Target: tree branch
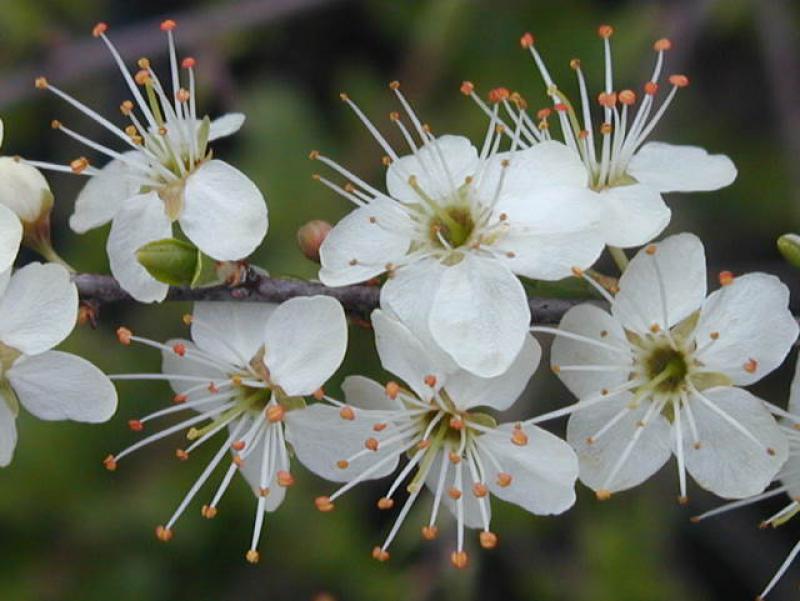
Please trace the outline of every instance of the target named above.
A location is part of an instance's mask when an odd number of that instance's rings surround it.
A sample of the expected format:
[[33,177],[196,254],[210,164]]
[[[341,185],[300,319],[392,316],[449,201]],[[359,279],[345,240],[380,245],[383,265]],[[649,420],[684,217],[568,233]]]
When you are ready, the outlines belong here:
[[[327,295],[339,300],[348,314],[366,319],[379,304],[379,287],[367,284],[338,287],[328,287],[316,282],[269,277],[250,268],[240,283],[234,286],[224,285],[194,289],[175,287],[169,289],[167,301],[223,301],[246,302],[282,302],[291,298],[302,296]],[[121,288],[117,281],[111,276],[95,274],[77,274],[73,279],[78,288],[81,299],[95,305],[123,302],[135,302],[133,298]],[[577,299],[554,299],[533,297],[529,299],[533,323],[552,324],[557,323],[569,308],[584,301]]]

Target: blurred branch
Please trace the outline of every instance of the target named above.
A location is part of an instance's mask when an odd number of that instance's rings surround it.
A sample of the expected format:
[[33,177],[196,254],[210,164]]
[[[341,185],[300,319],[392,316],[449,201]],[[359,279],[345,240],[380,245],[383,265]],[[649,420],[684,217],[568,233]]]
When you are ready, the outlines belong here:
[[[179,42],[183,48],[204,46],[225,35],[245,31],[315,7],[331,3],[336,0],[242,0],[233,5],[225,4],[199,9],[189,10],[168,15],[178,23]],[[114,62],[105,52],[98,52],[98,40],[91,38],[88,29],[85,38],[70,40],[66,43],[53,45],[45,59],[24,65],[3,76],[3,85],[0,89],[0,107],[5,108],[12,104],[28,99],[36,92],[33,83],[35,78],[41,75],[50,77],[62,87],[68,87],[75,82],[104,70],[116,69]],[[111,31],[114,43],[124,57],[158,56],[167,53],[167,45],[158,25],[162,19],[153,19]]]
[[[269,277],[250,268],[241,283],[233,286],[224,285],[201,288],[171,288],[167,297],[167,301],[224,301],[247,302],[282,302],[291,298],[302,296],[324,295],[333,297],[340,301],[349,314],[365,318],[379,305],[380,287],[369,285],[358,285],[338,287],[328,287],[316,282]],[[74,278],[82,300],[97,306],[109,303],[128,302],[137,302],[124,291],[113,277],[99,274],[78,274]],[[529,303],[533,321],[537,323],[558,323],[567,310],[582,301],[578,299],[562,299],[530,298]]]

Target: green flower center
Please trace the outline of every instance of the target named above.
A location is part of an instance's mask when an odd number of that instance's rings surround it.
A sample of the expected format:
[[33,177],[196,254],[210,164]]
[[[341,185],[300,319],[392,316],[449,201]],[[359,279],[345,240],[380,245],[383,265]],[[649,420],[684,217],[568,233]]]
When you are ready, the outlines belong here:
[[441,209],[429,222],[429,233],[431,242],[443,248],[457,248],[465,244],[470,238],[475,228],[475,222],[468,207],[461,205],[451,205]]
[[644,366],[648,377],[655,392],[664,393],[672,393],[678,391],[685,381],[689,368],[684,353],[669,346],[654,348],[644,360]]

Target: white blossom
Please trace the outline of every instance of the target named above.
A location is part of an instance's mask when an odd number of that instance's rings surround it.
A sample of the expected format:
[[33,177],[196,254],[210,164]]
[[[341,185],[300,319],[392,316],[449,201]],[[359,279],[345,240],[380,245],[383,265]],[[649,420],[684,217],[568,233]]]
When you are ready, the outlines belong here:
[[[726,155],[710,155],[701,147],[672,145],[659,142],[645,142],[660,121],[679,89],[689,85],[687,76],[676,74],[668,77],[669,91],[661,104],[656,106],[665,55],[672,45],[668,38],[655,41],[656,62],[651,77],[643,86],[643,96],[636,110],[637,93],[631,89],[615,90],[610,40],[614,28],[604,24],[597,31],[603,40],[605,73],[603,90],[596,98],[604,113],[596,130],[592,118],[593,107],[579,58],[569,62],[576,74],[580,97],[577,108],[556,84],[537,49],[532,34],[524,34],[520,40],[522,47],[529,50],[544,82],[559,124],[563,143],[570,151],[564,159],[563,169],[584,167],[583,185],[594,192],[597,203],[602,206],[604,239],[609,246],[626,248],[645,244],[664,230],[672,217],[661,195],[670,192],[712,191],[730,185],[737,175],[736,167]],[[518,94],[511,94],[504,88],[493,90],[490,99],[505,110],[513,120],[524,123],[518,136],[511,127],[504,130],[522,147],[535,147],[544,143],[553,150],[559,146],[554,144],[549,119],[553,111],[547,108],[539,111],[534,119],[524,112],[525,104]],[[466,82],[461,91],[472,97],[494,122],[503,120],[476,95],[471,84]]]
[[358,283],[387,272],[389,277],[381,292],[381,305],[392,310],[418,337],[441,348],[458,366],[485,378],[503,374],[521,350],[531,317],[525,292],[517,276],[552,281],[569,276],[572,265],[589,267],[601,253],[604,243],[598,227],[601,218],[593,193],[581,188],[586,176],[582,165],[570,165],[571,152],[561,144],[542,144],[521,152],[497,152],[501,137],[500,129],[491,124],[480,152],[466,138],[452,135],[435,136],[420,121],[395,83],[391,85],[413,127],[407,127],[398,113],[390,115],[412,152],[401,157],[346,94],[341,96],[375,138],[387,156],[386,194],[315,150],[310,155],[348,180],[343,187],[321,176],[314,177],[355,204],[357,208],[337,224],[322,243],[320,279],[330,287]]
[[23,227],[17,215],[11,210],[0,204],[0,279],[11,268],[17,256],[23,235]]
[[[4,206],[14,212],[22,223],[33,225],[38,222],[43,216],[48,215],[53,203],[53,197],[49,185],[39,170],[23,161],[20,157],[2,156],[0,160],[0,206]],[[4,137],[4,124],[0,119],[0,147]]]
[[175,393],[173,405],[130,422],[131,429],[138,432],[149,428],[152,421],[188,410],[194,414],[177,424],[156,432],[105,460],[106,467],[113,471],[124,457],[156,441],[185,429],[189,445],[176,451],[177,459],[187,460],[196,449],[223,431],[223,442],[168,521],[156,529],[157,538],[166,541],[172,538],[174,524],[230,452],[232,458],[212,499],[201,508],[205,518],[215,517],[220,501],[236,472],[241,471],[258,500],[251,543],[245,558],[253,564],[259,560],[258,548],[265,512],[273,512],[282,504],[287,488],[294,483],[286,441],[293,427],[287,417],[305,406],[303,396],[320,393],[321,386],[338,368],[344,356],[347,342],[346,320],[341,305],[330,297],[317,296],[309,298],[295,298],[280,305],[202,302],[195,305],[193,314],[185,319],[191,323],[191,340],[172,340],[164,344],[136,336],[124,327],[117,332],[121,343],[137,342],[162,350],[163,368],[160,374],[130,374],[111,376],[117,380],[168,380]]
[[323,512],[331,511],[340,496],[365,480],[383,477],[397,470],[402,456],[409,458],[377,504],[380,509],[391,509],[403,482],[408,495],[384,543],[373,548],[373,557],[381,562],[389,558],[388,549],[424,486],[428,487],[434,498],[429,520],[421,531],[427,540],[437,537],[439,508],[444,504],[457,520],[457,541],[450,558],[455,567],[464,568],[469,560],[464,547],[464,528],[479,528],[481,546],[492,549],[499,539],[490,527],[491,513],[490,494],[518,505],[536,515],[560,514],[573,505],[578,468],[575,454],[565,442],[539,427],[500,423],[479,408],[501,411],[508,409],[521,394],[540,361],[541,348],[530,334],[507,373],[488,379],[437,362],[437,358],[406,326],[385,311],[375,310],[372,315],[378,352],[384,367],[404,381],[403,386],[393,381],[384,386],[362,376],[347,377],[343,386],[346,404],[325,396],[329,404],[320,403],[287,415],[287,437],[302,464],[324,478],[345,483],[332,495],[316,498],[316,506]]
[[108,420],[116,410],[117,399],[114,387],[101,371],[86,360],[71,354],[52,350],[69,335],[77,321],[78,294],[68,272],[60,265],[33,263],[13,273],[0,274],[0,466],[7,466],[12,459],[17,440],[16,419],[21,406],[38,418],[45,420],[68,420],[96,423]]
[[647,246],[636,255],[619,281],[619,289],[613,298],[584,273],[611,304],[611,314],[591,304],[578,305],[566,313],[558,328],[533,328],[556,334],[551,356],[553,369],[580,402],[532,421],[571,413],[566,436],[579,455],[582,480],[603,499],[618,491],[636,486],[652,475],[674,454],[677,458],[681,502],[686,502],[686,471],[701,486],[724,498],[741,498],[762,492],[787,459],[787,441],[762,400],[739,387],[752,384],[779,366],[797,338],[798,327],[788,308],[789,290],[776,277],[761,273],[722,278],[725,285],[706,297],[706,267],[702,242],[692,234],[681,234]]
[[[77,199],[70,225],[79,234],[112,221],[107,247],[112,273],[132,296],[141,302],[162,301],[169,286],[154,279],[136,259],[136,251],[148,242],[171,237],[175,221],[188,239],[204,253],[216,260],[233,260],[246,257],[261,243],[268,229],[267,209],[264,197],[252,181],[231,165],[213,157],[208,143],[238,131],[245,118],[240,114],[228,114],[212,122],[208,117],[198,117],[196,105],[194,59],[188,56],[178,63],[173,34],[176,22],[168,20],[160,24],[169,42],[171,94],[153,71],[148,59],[140,59],[135,77],[129,72],[117,50],[106,35],[107,26],[103,23],[96,25],[93,34],[104,42],[118,66],[134,100],[125,100],[119,108],[130,124],[121,128],[43,78],[37,79],[37,87],[51,91],[120,139],[128,149],[121,153],[74,131],[58,120],[52,122],[53,127],[112,160],[101,169],[93,168],[85,157],[79,157],[66,166],[30,161],[33,166],[84,174],[90,178]],[[183,86],[180,70],[188,73],[188,88]]]

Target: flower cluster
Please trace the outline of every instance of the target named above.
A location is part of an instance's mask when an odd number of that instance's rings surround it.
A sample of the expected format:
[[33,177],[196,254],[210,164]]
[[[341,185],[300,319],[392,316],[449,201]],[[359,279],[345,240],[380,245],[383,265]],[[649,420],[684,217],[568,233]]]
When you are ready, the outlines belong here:
[[[238,471],[258,499],[246,561],[257,563],[265,513],[277,511],[295,480],[292,461],[340,487],[313,500],[319,512],[332,512],[346,493],[365,481],[394,476],[376,505],[384,511],[400,506],[392,528],[371,555],[382,562],[425,487],[433,498],[428,520],[419,526],[424,539],[435,539],[448,513],[456,524],[450,559],[457,569],[469,565],[467,529],[477,529],[479,546],[491,550],[500,540],[492,528],[492,497],[515,504],[535,515],[557,515],[574,505],[578,479],[603,500],[646,481],[675,456],[680,504],[689,503],[687,474],[702,488],[735,503],[699,517],[786,491],[795,500],[765,523],[778,526],[799,511],[800,385],[796,378],[787,412],[745,390],[782,364],[799,337],[786,286],[771,274],[722,274],[710,295],[704,245],[693,233],[672,235],[656,241],[672,219],[662,193],[717,190],[734,182],[737,171],[730,159],[695,147],[646,142],[680,89],[689,85],[686,75],[672,74],[667,92],[660,87],[670,40],[655,41],[655,67],[642,92],[614,88],[610,26],[600,26],[605,68],[603,89],[593,107],[580,61],[569,63],[577,76],[578,103],[556,85],[530,33],[520,39],[539,70],[551,103],[531,116],[522,94],[495,87],[484,100],[469,81],[460,87],[489,119],[480,148],[464,136],[433,133],[394,81],[389,86],[401,109],[389,118],[407,149],[399,151],[346,93],[340,97],[372,135],[384,155],[385,185],[376,187],[318,150],[308,156],[330,171],[313,177],[356,207],[335,226],[314,220],[297,233],[303,254],[320,264],[318,294],[274,303],[198,302],[185,318],[192,339],[150,340],[123,326],[116,331],[120,344],[152,347],[162,353],[162,372],[117,374],[110,379],[167,381],[173,392],[170,405],[127,423],[133,432],[153,432],[103,461],[112,472],[133,452],[181,431],[186,437],[174,455],[184,462],[209,442],[217,449],[156,536],[170,541],[179,519],[215,474],[221,473],[215,493],[199,510],[212,519]],[[194,58],[178,60],[172,19],[161,24],[169,49],[169,85],[163,84],[145,57],[131,74],[101,23],[92,30],[119,68],[131,97],[119,106],[126,123],[122,128],[42,77],[35,81],[125,144],[121,152],[53,120],[52,126],[110,161],[98,169],[83,155],[64,165],[0,156],[0,466],[9,464],[16,442],[15,418],[21,405],[40,418],[103,422],[116,410],[116,394],[108,378],[85,360],[53,349],[71,332],[79,316],[78,291],[68,267],[51,247],[49,231],[53,196],[38,167],[88,176],[69,223],[77,234],[111,223],[107,246],[112,275],[137,302],[161,302],[173,283],[201,286],[209,257],[216,268],[210,282],[240,284],[242,263],[263,241],[268,225],[265,198],[244,173],[214,157],[208,144],[241,128],[245,117],[233,113],[214,120],[197,114]],[[345,378],[340,399],[322,388],[339,369],[348,347],[347,316],[334,288],[367,282],[380,287],[379,306],[369,315],[380,362],[397,379],[381,383],[357,374]],[[588,302],[573,305],[555,326],[533,322],[525,284],[570,279],[585,288]],[[536,336],[553,336],[549,366],[577,401],[547,413],[525,411],[525,391],[544,354]],[[50,261],[12,269],[22,242]],[[598,272],[596,263],[606,249],[619,267],[619,276]],[[538,424],[569,415],[563,440]],[[800,550],[799,544],[761,595],[766,596]],[[158,431],[153,424],[185,411],[185,418]],[[156,243],[162,263],[142,259]],[[776,478],[782,485],[763,493]]]

